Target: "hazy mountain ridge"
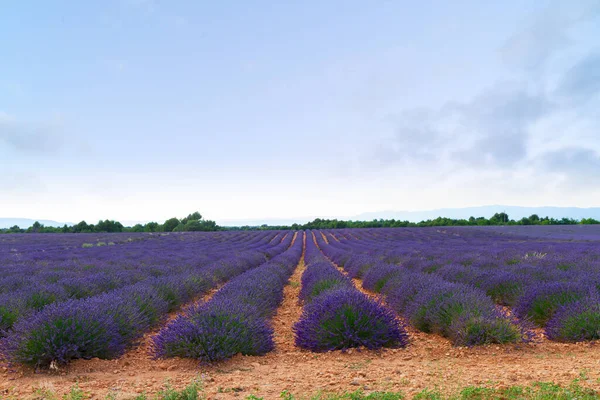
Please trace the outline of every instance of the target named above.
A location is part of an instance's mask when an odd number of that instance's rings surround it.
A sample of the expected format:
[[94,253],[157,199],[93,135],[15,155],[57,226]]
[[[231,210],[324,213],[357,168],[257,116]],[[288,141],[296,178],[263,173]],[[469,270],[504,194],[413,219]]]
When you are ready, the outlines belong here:
[[600,207],[587,208],[573,207],[531,207],[492,205],[484,206],[457,208],[447,208],[419,211],[390,211],[366,212],[354,216],[322,217],[274,218],[233,220],[216,221],[222,226],[241,226],[246,225],[255,226],[264,224],[271,225],[289,225],[295,223],[303,224],[316,218],[361,221],[369,221],[375,219],[391,219],[414,222],[444,217],[455,219],[467,219],[472,216],[488,218],[499,212],[506,212],[511,219],[517,220],[535,214],[541,217],[549,217],[559,219],[564,217],[576,219],[589,218],[600,219]]
[[[33,225],[33,223],[37,221],[45,226],[61,227],[66,223],[50,220],[38,219],[40,220],[25,218],[0,218],[0,229],[5,228],[9,228],[15,225],[25,229]],[[74,225],[71,223],[67,222],[66,225]]]
[[541,217],[549,217],[558,219],[563,217],[576,219],[589,218],[600,219],[600,207],[587,208],[571,207],[529,207],[492,205],[490,206],[485,206],[458,208],[450,208],[422,211],[392,211],[370,212],[360,214],[353,219],[361,220],[386,219],[407,220],[413,222],[444,217],[456,219],[467,219],[472,216],[477,217],[482,216],[488,218],[499,212],[506,212],[511,219],[517,220],[535,214]]

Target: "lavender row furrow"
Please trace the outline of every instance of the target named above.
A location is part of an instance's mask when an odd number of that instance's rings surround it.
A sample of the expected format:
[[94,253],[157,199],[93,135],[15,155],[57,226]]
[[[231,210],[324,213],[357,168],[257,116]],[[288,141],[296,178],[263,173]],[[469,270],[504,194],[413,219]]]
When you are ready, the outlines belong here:
[[302,277],[302,287],[299,299],[304,303],[303,314],[294,326],[296,346],[317,352],[358,347],[373,349],[384,347],[404,347],[408,342],[407,334],[396,319],[392,311],[358,291],[350,280],[334,267],[321,252],[315,243],[313,233],[308,231],[305,255],[306,269]]
[[299,262],[303,246],[303,233],[299,232],[293,244],[288,250],[256,268],[244,273],[233,279],[216,293],[208,302],[192,306],[162,329],[153,339],[153,351],[156,357],[162,358],[171,357],[184,357],[207,361],[223,360],[239,353],[246,355],[259,355],[267,353],[274,348],[273,335],[270,319],[283,299],[283,288]]

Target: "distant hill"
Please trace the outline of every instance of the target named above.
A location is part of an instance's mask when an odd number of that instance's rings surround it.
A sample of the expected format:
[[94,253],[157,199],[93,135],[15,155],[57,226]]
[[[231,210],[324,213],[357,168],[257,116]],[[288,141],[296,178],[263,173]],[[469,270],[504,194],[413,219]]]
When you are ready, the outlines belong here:
[[[39,220],[23,218],[0,218],[0,229],[9,228],[15,225],[19,226],[19,227],[24,229],[28,228],[33,225],[36,220],[45,226],[60,227],[66,223],[49,220]],[[67,223],[67,225],[72,225],[72,223]]]
[[541,217],[548,217],[560,219],[564,217],[576,219],[589,218],[600,219],[600,207],[589,208],[567,207],[526,207],[512,206],[493,205],[486,206],[459,208],[450,208],[422,211],[391,211],[371,212],[363,213],[351,218],[353,220],[393,219],[400,220],[407,220],[413,222],[418,222],[423,220],[434,219],[438,217],[446,217],[454,219],[467,219],[472,216],[477,217],[482,216],[488,218],[499,212],[506,212],[511,219],[517,220],[535,214]]

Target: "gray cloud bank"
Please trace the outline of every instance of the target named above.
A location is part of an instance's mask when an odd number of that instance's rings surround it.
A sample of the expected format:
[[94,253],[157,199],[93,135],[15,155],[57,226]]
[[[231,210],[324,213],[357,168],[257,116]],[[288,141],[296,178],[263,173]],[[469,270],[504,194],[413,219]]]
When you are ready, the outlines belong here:
[[587,135],[588,140],[583,142],[574,137],[565,139],[565,132],[557,132],[556,137],[563,137],[563,142],[556,141],[557,149],[532,149],[532,143],[540,138],[535,126],[552,118],[559,118],[566,114],[597,128],[600,124],[600,59],[600,49],[589,49],[586,54],[558,73],[554,72],[552,81],[542,73],[552,67],[552,57],[570,47],[569,31],[579,23],[591,19],[598,20],[600,15],[600,1],[592,1],[566,11],[559,7],[549,10],[534,21],[533,25],[512,36],[500,51],[502,58],[517,66],[522,77],[512,82],[499,82],[481,93],[468,102],[451,102],[438,109],[425,108],[402,111],[390,118],[396,127],[393,138],[380,144],[375,156],[377,163],[385,165],[434,165],[440,168],[482,170],[509,170],[519,167],[532,168],[542,173],[562,174],[568,177],[600,180],[600,135]]
[[20,121],[6,114],[0,112],[0,145],[4,144],[12,150],[22,154],[35,153],[47,153],[57,151],[62,145],[62,140],[60,136],[56,134],[56,129],[52,125],[44,123],[39,124]]

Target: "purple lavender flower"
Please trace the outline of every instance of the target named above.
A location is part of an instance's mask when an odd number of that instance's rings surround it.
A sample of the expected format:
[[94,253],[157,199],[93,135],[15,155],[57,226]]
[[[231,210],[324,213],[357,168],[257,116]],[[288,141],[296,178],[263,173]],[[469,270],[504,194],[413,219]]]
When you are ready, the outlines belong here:
[[408,341],[407,335],[396,319],[393,312],[354,289],[343,288],[336,290],[331,290],[317,297],[305,307],[301,318],[293,327],[295,334],[295,342],[297,346],[316,352],[351,348],[363,346],[372,349],[384,347],[403,347],[407,345]]

